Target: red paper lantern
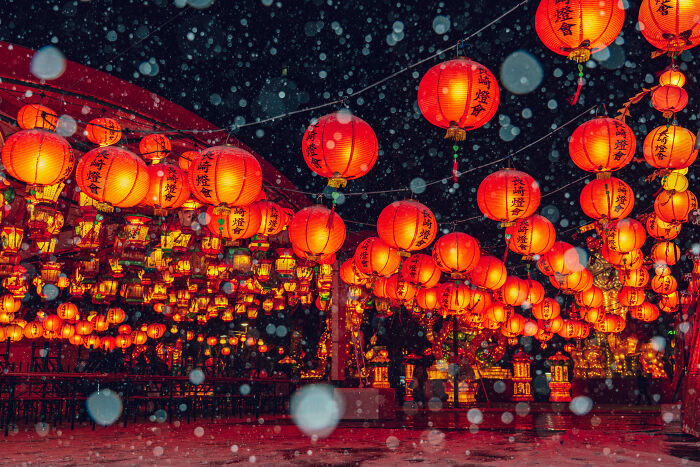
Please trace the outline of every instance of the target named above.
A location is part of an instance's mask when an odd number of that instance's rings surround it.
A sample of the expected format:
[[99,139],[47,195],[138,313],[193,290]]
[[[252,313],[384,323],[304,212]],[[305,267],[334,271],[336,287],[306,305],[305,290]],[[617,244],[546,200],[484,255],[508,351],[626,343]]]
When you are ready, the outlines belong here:
[[259,209],[260,210],[261,218],[259,229],[257,233],[260,235],[271,236],[279,234],[286,226],[288,222],[288,219],[282,208],[276,203],[269,201],[263,200],[255,202]]
[[440,270],[450,274],[453,279],[463,279],[467,273],[475,267],[480,258],[480,247],[478,241],[474,238],[464,233],[458,232],[454,232],[442,236],[436,241],[432,251],[432,256]]
[[58,123],[58,116],[55,111],[45,106],[38,104],[30,104],[22,106],[19,111],[17,117],[17,123],[19,127],[25,130],[34,129],[34,128],[55,131]]
[[515,276],[508,276],[503,286],[494,293],[495,298],[506,305],[515,306],[519,306],[527,300],[528,296],[528,282]]
[[192,162],[200,156],[200,151],[184,151],[178,158],[178,166],[182,169],[187,171],[191,168]]
[[567,242],[557,241],[550,250],[541,257],[537,264],[541,271],[546,275],[550,276],[556,273],[565,276],[584,269],[578,250]]
[[664,86],[670,85],[674,86],[683,87],[686,81],[686,78],[684,74],[678,70],[679,69],[675,66],[670,67],[659,76],[659,85]]
[[133,207],[143,201],[149,189],[150,177],[145,163],[136,155],[125,149],[113,146],[92,149],[84,155],[79,162],[76,169],[76,181],[82,192],[99,202],[106,203],[114,207]]
[[389,277],[386,283],[386,287],[388,298],[400,301],[411,301],[415,297],[417,290],[413,284],[403,278],[401,274],[396,273]]
[[535,280],[530,279],[526,279],[528,287],[528,295],[526,300],[530,305],[534,305],[540,303],[544,300],[545,296],[545,292],[544,288],[541,283]]
[[89,141],[100,146],[108,146],[116,144],[121,140],[122,134],[121,126],[119,124],[116,120],[109,118],[97,118],[90,121],[86,126],[86,133]]
[[437,222],[432,212],[424,205],[414,200],[397,201],[384,208],[380,214],[377,223],[378,236],[393,248],[405,251],[413,251],[423,249],[432,243],[437,233]]
[[649,235],[655,239],[660,240],[672,240],[676,238],[680,232],[681,228],[681,224],[671,224],[659,219],[656,213],[652,213],[647,217],[646,224],[646,228]]
[[498,323],[504,323],[511,317],[513,313],[513,309],[511,306],[507,306],[500,302],[494,301],[487,308],[485,314],[487,319],[493,322]]
[[511,333],[512,334],[519,334],[524,328],[526,321],[524,317],[516,313],[514,313],[504,324],[502,328]]
[[645,298],[644,290],[625,286],[618,292],[617,298],[621,305],[626,307],[635,306],[639,306],[644,302]]
[[426,288],[431,288],[436,286],[440,280],[441,272],[433,258],[425,254],[413,254],[403,262],[401,269],[402,276],[410,283]]
[[1,154],[2,162],[7,173],[11,176],[25,183],[32,185],[52,185],[64,182],[72,172],[75,162],[75,155],[69,143],[61,136],[55,133],[39,129],[33,129],[19,131],[11,135],[3,144]]
[[486,255],[481,255],[478,263],[470,272],[468,276],[469,280],[473,285],[492,290],[500,289],[505,283],[507,278],[507,271],[503,262],[495,257]]
[[646,40],[653,46],[661,51],[678,54],[684,50],[694,47],[700,42],[700,29],[698,23],[700,16],[700,3],[696,0],[642,0],[639,12],[639,28]]
[[339,272],[341,280],[345,283],[349,285],[357,285],[355,286],[364,285],[367,281],[367,275],[360,271],[352,257],[342,264]]
[[505,233],[508,246],[513,252],[526,256],[540,255],[550,250],[554,244],[556,237],[555,229],[551,222],[546,218],[537,214],[533,215],[516,221],[514,225],[507,227]]
[[344,187],[349,179],[356,179],[368,173],[375,164],[378,154],[378,144],[376,136],[369,124],[347,111],[342,111],[323,116],[307,128],[302,141],[302,152],[305,161],[311,170],[320,175],[329,179],[329,185],[336,187]]
[[617,170],[628,164],[634,156],[636,148],[636,139],[630,127],[620,120],[606,117],[599,117],[581,124],[573,133],[569,142],[569,153],[574,163],[583,170],[590,172],[609,172]]
[[630,186],[622,180],[611,176],[609,179],[599,179],[593,180],[586,185],[581,192],[580,199],[581,208],[586,215],[594,219],[620,219],[628,216],[634,205],[634,194]]
[[451,314],[456,314],[464,310],[468,304],[471,291],[470,288],[462,284],[456,284],[452,282],[444,283],[439,291],[438,302],[440,309]]
[[534,317],[539,320],[551,320],[559,316],[561,311],[559,303],[555,300],[551,298],[547,297],[542,301],[538,304],[532,305],[532,312]]
[[572,0],[564,2],[560,0],[541,0],[535,18],[535,26],[537,34],[546,47],[557,54],[566,56],[580,63],[587,61],[592,53],[603,49],[612,43],[618,36],[624,23],[624,8],[618,0]]
[[290,221],[288,226],[289,240],[293,245],[307,254],[310,259],[317,259],[324,255],[333,254],[339,250],[345,241],[346,233],[345,225],[341,217],[334,211],[320,205],[314,205],[298,211]]
[[260,210],[257,203],[253,203],[247,206],[240,206],[232,208],[225,218],[224,236],[232,240],[245,239],[250,238],[259,231],[261,219]]
[[244,206],[250,204],[256,200],[261,190],[263,178],[261,167],[256,158],[248,152],[240,148],[229,146],[215,146],[204,151],[192,162],[189,172],[189,180],[190,188],[197,199],[204,203],[216,206]]
[[688,93],[681,87],[667,85],[669,86],[660,86],[653,91],[651,97],[651,102],[655,109],[661,112],[664,118],[671,118],[673,114],[681,111],[688,105]]
[[438,307],[439,297],[441,289],[441,285],[436,287],[428,288],[420,288],[416,294],[416,304],[422,309],[426,311],[433,310]]
[[659,294],[663,295],[667,295],[672,293],[677,290],[677,281],[673,276],[669,275],[663,276],[656,276],[652,279],[651,283],[651,287],[653,291]]
[[593,285],[593,278],[590,272],[586,269],[581,269],[581,270],[573,272],[567,275],[562,275],[556,274],[549,277],[550,283],[555,287],[561,289],[562,292],[566,294],[571,294],[583,291],[589,288]]
[[698,208],[698,204],[696,196],[688,190],[682,192],[663,190],[656,198],[654,204],[654,211],[659,219],[670,224],[678,224],[686,222],[690,213]]
[[523,172],[512,169],[503,169],[487,176],[480,184],[477,193],[477,202],[480,210],[488,218],[508,224],[522,218],[526,218],[532,215],[538,208],[541,196],[538,184],[531,176]]
[[651,131],[646,137],[643,146],[643,151],[644,157],[648,164],[659,169],[669,169],[673,170],[686,168],[692,165],[697,157],[698,151],[695,147],[695,135],[688,129],[675,125],[662,125]]
[[659,317],[659,309],[654,305],[646,301],[639,306],[635,307],[630,307],[629,310],[630,316],[635,319],[647,322],[651,322],[655,320]]
[[618,272],[618,276],[621,283],[625,286],[640,288],[644,288],[649,281],[649,274],[646,269],[640,268],[642,269],[626,270],[622,270]]
[[623,331],[625,327],[626,323],[624,319],[620,316],[612,314],[607,314],[601,323],[596,325],[596,330],[600,332],[607,333],[618,333]]
[[664,241],[656,243],[652,248],[651,253],[652,260],[656,264],[664,264],[670,266],[676,265],[681,256],[681,251],[677,245],[671,241]]
[[172,148],[169,140],[164,134],[151,134],[142,138],[139,144],[139,150],[141,154],[145,159],[150,160],[154,163],[157,163],[168,155]]
[[396,272],[401,264],[401,258],[396,250],[390,247],[382,240],[378,237],[371,237],[362,241],[358,246],[355,253],[354,258],[355,263],[361,272],[370,276],[387,276]]
[[643,225],[639,222],[630,218],[625,218],[610,223],[607,228],[607,247],[618,252],[625,253],[642,247],[646,239],[646,231]]
[[165,209],[175,209],[180,207],[190,198],[190,190],[186,172],[176,166],[169,164],[155,164],[148,167],[149,181],[149,189],[142,203],[160,210]]
[[604,298],[603,292],[600,288],[596,286],[592,286],[585,290],[578,293],[575,298],[577,304],[584,307],[592,308],[596,308],[602,306]]

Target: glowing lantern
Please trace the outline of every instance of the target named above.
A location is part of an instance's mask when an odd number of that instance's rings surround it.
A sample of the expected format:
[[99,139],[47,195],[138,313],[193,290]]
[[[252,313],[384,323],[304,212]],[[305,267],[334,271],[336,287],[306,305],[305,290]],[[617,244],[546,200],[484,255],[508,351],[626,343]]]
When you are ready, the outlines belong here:
[[656,276],[652,279],[651,283],[651,287],[653,291],[659,294],[663,295],[667,295],[672,293],[676,291],[677,287],[677,282],[675,278],[669,274],[665,276]]
[[424,205],[416,201],[410,200],[397,201],[384,208],[380,214],[377,223],[377,231],[380,238],[393,248],[404,251],[413,251],[423,249],[432,243],[437,233],[437,222],[432,212]]
[[581,208],[586,215],[594,219],[604,220],[615,219],[620,219],[628,216],[634,205],[634,193],[628,184],[617,178],[611,177],[608,179],[599,179],[593,180],[586,185],[581,192],[580,199]]
[[108,310],[106,318],[108,323],[113,324],[119,324],[123,322],[126,317],[126,315],[123,309],[117,307],[113,307]]
[[528,296],[528,282],[515,276],[508,276],[503,286],[495,292],[495,298],[507,305],[514,306],[519,306],[524,303]]
[[651,253],[652,261],[656,264],[665,264],[669,266],[675,265],[681,256],[681,252],[678,246],[674,243],[670,241],[657,242],[652,248]]
[[600,332],[607,333],[618,333],[624,330],[626,323],[624,319],[620,316],[612,314],[607,314],[602,322],[596,325],[596,330]]
[[539,320],[551,320],[559,316],[561,311],[559,303],[555,300],[547,297],[540,303],[532,305],[532,313],[535,318]]
[[541,196],[538,184],[531,176],[523,172],[512,169],[504,169],[488,175],[480,184],[477,193],[477,201],[479,208],[484,215],[492,220],[499,221],[507,225],[519,219],[531,216],[538,208]]
[[29,339],[35,339],[43,336],[44,329],[41,323],[34,321],[27,323],[23,330],[24,336]]
[[52,314],[46,317],[43,322],[43,326],[46,331],[53,333],[55,333],[59,331],[63,322],[61,318],[57,315]]
[[673,191],[677,191],[681,192],[687,190],[689,186],[689,181],[684,175],[674,171],[666,175],[662,179],[662,186],[664,190]]
[[72,338],[75,334],[75,327],[71,324],[67,323],[63,323],[58,334],[60,338],[64,339],[68,339]]
[[164,334],[166,330],[166,326],[161,323],[153,323],[148,325],[146,333],[149,337],[153,339],[157,339],[161,338]]
[[20,128],[27,130],[37,128],[37,129],[54,130],[56,129],[58,122],[58,116],[55,111],[45,106],[38,104],[30,104],[22,106],[17,115],[17,123]]
[[639,222],[633,219],[627,218],[615,221],[608,225],[607,239],[607,247],[618,252],[625,253],[642,247],[646,239],[646,232],[644,226]]
[[21,305],[21,301],[10,294],[5,294],[0,299],[0,310],[7,313],[15,313],[20,310]]
[[600,307],[603,303],[604,296],[602,290],[596,286],[592,286],[585,290],[578,293],[575,298],[577,304],[581,306],[586,307],[593,308]]
[[86,133],[89,141],[102,147],[116,144],[121,140],[122,134],[121,126],[119,124],[116,120],[109,118],[97,118],[90,121],[86,126]]
[[659,83],[661,86],[665,86],[669,85],[674,86],[683,87],[686,81],[685,75],[679,71],[677,67],[674,66],[670,67],[659,76]]
[[76,334],[81,335],[89,335],[94,329],[92,322],[86,320],[82,320],[77,322],[75,327],[76,329]]
[[492,290],[498,289],[505,284],[507,277],[507,271],[503,262],[495,257],[486,255],[481,255],[478,264],[471,271],[468,277],[470,282],[476,286]]
[[627,165],[634,156],[636,148],[636,140],[630,127],[620,120],[606,117],[601,117],[582,123],[573,133],[569,142],[569,153],[574,163],[583,170],[598,173],[615,171]]
[[513,334],[519,334],[524,328],[526,321],[524,317],[514,312],[506,321],[503,326],[504,329]]
[[402,276],[410,283],[426,288],[431,288],[437,285],[441,276],[441,272],[436,263],[431,256],[424,254],[413,254],[403,262],[401,269]]
[[505,233],[508,246],[513,252],[526,256],[541,255],[551,249],[556,239],[556,233],[554,227],[546,217],[534,214],[528,217],[517,220],[514,225],[507,227]]
[[490,294],[486,291],[479,289],[474,289],[472,288],[468,298],[467,306],[464,308],[468,311],[473,314],[482,314],[488,307],[492,302],[492,298]]
[[445,312],[455,314],[465,309],[468,303],[471,290],[462,284],[456,284],[449,282],[444,284],[439,290],[438,303],[440,308]]
[[145,197],[149,187],[149,176],[146,164],[137,156],[128,150],[117,147],[111,146],[91,150],[84,155],[79,162],[76,169],[76,181],[82,192],[91,198],[115,207],[131,207],[140,203]]
[[679,224],[687,221],[689,213],[697,209],[698,205],[696,196],[688,190],[681,192],[668,191],[664,190],[656,198],[654,204],[654,210],[658,218],[663,221],[672,224]]
[[31,185],[56,185],[66,180],[73,170],[75,162],[75,155],[69,143],[61,135],[38,129],[17,131],[7,139],[2,147],[1,156],[4,167],[9,175]]
[[684,109],[688,102],[688,94],[684,89],[676,86],[661,86],[652,91],[651,100],[655,109],[661,112],[664,118],[671,118],[675,112],[676,113]]
[[151,161],[156,164],[168,155],[172,149],[170,141],[165,135],[159,134],[151,134],[142,138],[139,144],[139,151],[144,158]]
[[130,325],[126,324],[123,324],[118,327],[118,333],[121,334],[131,334],[132,330]]
[[700,42],[700,32],[697,28],[698,20],[700,13],[700,4],[695,0],[643,0],[639,12],[639,28],[646,40],[653,46],[661,51],[678,54],[684,50],[694,47]]
[[401,264],[401,259],[397,251],[389,246],[382,240],[378,237],[371,237],[362,241],[357,248],[354,257],[354,261],[360,272],[369,276],[387,276],[396,272]]
[[453,279],[461,279],[477,265],[481,256],[479,242],[474,238],[464,233],[458,232],[454,232],[442,236],[436,241],[432,251],[432,256],[440,270],[450,274]]
[[204,203],[216,206],[245,206],[255,201],[261,191],[263,176],[259,162],[252,154],[240,148],[229,146],[216,146],[201,152],[198,158],[193,161],[189,170],[189,183],[192,193],[199,200]]
[[644,302],[645,298],[644,290],[636,288],[625,286],[617,293],[617,298],[621,305],[626,307],[635,306],[639,306]]
[[142,345],[146,343],[147,341],[148,336],[146,332],[140,330],[136,330],[132,332],[130,336],[134,345]]
[[344,187],[349,179],[355,179],[365,175],[371,170],[375,163],[378,155],[378,144],[376,136],[369,124],[347,111],[342,111],[322,116],[307,128],[302,141],[302,152],[305,161],[310,169],[321,176],[329,179],[328,185],[335,187]]
[[679,303],[679,295],[677,291],[666,295],[661,296],[659,303],[659,308],[666,312],[673,312],[677,310]]
[[681,224],[674,224],[668,223],[660,219],[655,213],[651,213],[647,218],[646,223],[646,228],[649,235],[658,240],[672,240],[676,238],[680,232],[681,228]]
[[603,307],[595,307],[593,308],[583,307],[579,309],[579,315],[582,319],[590,324],[596,324],[600,323],[604,319],[606,315],[605,311]]
[[512,316],[513,312],[513,307],[507,306],[500,302],[494,301],[487,307],[485,312],[486,318],[492,322],[499,323],[504,323]]
[[532,305],[539,303],[543,301],[545,297],[545,292],[544,288],[540,282],[530,279],[526,279],[528,287],[528,294],[526,302]]
[[621,283],[625,286],[633,287],[638,288],[643,288],[648,283],[649,279],[649,272],[645,269],[635,269],[633,270],[623,270],[619,271],[618,276]]
[[641,268],[643,266],[644,256],[641,250],[633,250],[627,253],[619,253],[612,250],[603,250],[603,258],[615,268],[619,270],[632,270]]
[[675,125],[662,125],[651,131],[646,137],[643,146],[643,152],[646,162],[654,168],[663,169],[680,169],[689,167],[696,159],[699,151],[695,147],[695,135],[688,129]]
[[180,207],[190,198],[190,191],[187,179],[187,173],[178,167],[170,164],[156,164],[148,167],[149,180],[149,187],[143,203],[149,206],[154,207],[160,210],[169,209],[175,209]]
[[281,207],[276,203],[263,200],[255,203],[259,209],[261,217],[260,225],[258,231],[258,235],[271,236],[279,234],[284,228],[289,220]]
[[115,337],[115,346],[121,349],[125,349],[129,347],[132,343],[131,337],[129,335],[125,334],[121,334]]
[[290,221],[288,226],[289,240],[294,246],[307,254],[311,260],[318,259],[323,255],[329,255],[338,251],[344,242],[346,234],[344,222],[336,212],[320,205],[314,205],[298,211]]
[[573,272],[567,275],[562,275],[556,274],[549,277],[551,284],[559,289],[566,294],[572,294],[586,290],[593,285],[593,278],[590,272],[586,269],[581,269],[581,270]]
[[654,305],[646,301],[639,306],[629,308],[629,312],[631,317],[638,320],[649,322],[656,320],[659,316],[659,309]]
[[[259,230],[261,220],[260,209],[257,203],[253,203],[249,205],[231,208],[226,216],[223,231],[224,237],[232,240],[245,239],[257,234]],[[216,208],[211,209],[215,212]]]
[[13,342],[17,342],[21,340],[24,336],[24,329],[20,326],[16,324],[12,324],[4,328],[6,338]]
[[340,268],[340,277],[342,281],[349,285],[364,285],[367,281],[368,276],[360,271],[355,263],[351,257],[343,263]]
[[426,310],[432,310],[438,307],[439,301],[439,295],[442,287],[433,287],[431,288],[420,288],[416,294],[416,303],[421,309]]
[[200,156],[200,151],[184,151],[178,158],[178,166],[182,169],[186,171],[190,169],[192,162]]
[[567,242],[557,241],[550,250],[545,253],[538,261],[537,265],[543,273],[550,276],[554,274],[567,275],[581,270],[585,267],[581,263],[581,259],[577,249]]
[[400,301],[412,301],[416,293],[416,288],[414,285],[402,278],[401,274],[393,274],[386,282],[387,293],[389,298]]
[[495,77],[485,66],[464,57],[460,57],[433,66],[422,78],[418,90],[418,104],[422,114],[431,124],[447,130],[446,138],[457,140],[465,140],[467,131],[481,127],[491,119],[497,110],[500,97],[499,87]]
[[57,308],[57,314],[61,319],[66,320],[70,320],[75,319],[78,315],[78,309],[76,305],[69,302],[60,304]]
[[564,326],[564,321],[561,317],[557,317],[553,319],[546,321],[538,321],[538,327],[541,329],[551,333],[559,333]]

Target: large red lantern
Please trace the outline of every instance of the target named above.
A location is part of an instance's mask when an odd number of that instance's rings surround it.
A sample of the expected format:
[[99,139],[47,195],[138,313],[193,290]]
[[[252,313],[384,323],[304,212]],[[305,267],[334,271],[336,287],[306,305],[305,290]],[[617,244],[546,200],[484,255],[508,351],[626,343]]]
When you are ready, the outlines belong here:
[[657,195],[654,204],[654,210],[658,218],[663,221],[672,224],[678,224],[686,222],[690,213],[698,208],[698,204],[696,196],[688,190],[682,192],[665,190]]
[[656,276],[652,279],[651,283],[651,287],[653,291],[659,294],[663,295],[667,295],[672,293],[677,290],[677,282],[675,278],[669,274],[665,276]]
[[176,166],[169,164],[155,164],[148,167],[149,181],[149,189],[143,201],[144,204],[154,207],[159,210],[168,209],[175,209],[181,207],[190,196],[190,190],[186,172]]
[[150,160],[154,163],[157,163],[168,155],[172,148],[169,140],[164,134],[151,134],[142,138],[139,144],[139,150],[141,154],[145,159]]
[[615,221],[608,225],[606,242],[609,249],[619,252],[625,253],[642,247],[646,239],[646,231],[643,225],[639,222],[630,218],[626,218]]
[[544,288],[541,283],[535,280],[530,279],[526,279],[528,287],[528,295],[526,301],[531,305],[535,304],[540,303],[544,300],[545,296],[545,292]]
[[505,284],[507,277],[507,271],[503,262],[497,258],[487,255],[481,255],[478,263],[471,271],[468,276],[470,282],[476,286],[492,290],[498,289]]
[[528,296],[528,282],[515,276],[508,276],[503,286],[494,292],[494,297],[501,302],[507,305],[514,306],[519,306],[527,300]]
[[568,275],[581,270],[584,268],[578,250],[567,242],[557,241],[550,250],[543,255],[538,261],[537,265],[543,273],[549,276],[555,274]]
[[514,225],[507,227],[505,233],[508,246],[513,252],[526,256],[541,255],[551,249],[556,239],[556,234],[555,229],[551,222],[546,218],[537,214],[534,214],[529,217],[517,220]]
[[396,250],[390,247],[382,240],[378,237],[371,237],[362,241],[358,246],[354,256],[354,261],[361,273],[371,276],[387,276],[395,273],[401,264],[401,258]]
[[617,297],[620,304],[626,307],[635,306],[639,306],[644,302],[645,298],[645,294],[643,289],[634,288],[625,286],[618,292]]
[[662,125],[651,131],[646,137],[643,146],[643,151],[644,157],[648,164],[659,169],[670,169],[672,170],[686,168],[693,164],[697,157],[699,151],[695,147],[695,135],[688,129],[675,125]]
[[668,223],[660,219],[655,213],[651,213],[647,218],[645,223],[648,234],[655,239],[660,240],[672,240],[676,238],[680,232],[681,228],[681,224],[674,224]]
[[478,241],[469,235],[459,232],[454,232],[438,238],[433,247],[432,256],[440,270],[450,274],[452,278],[461,279],[478,264],[481,255]]
[[549,277],[550,283],[555,287],[561,289],[562,292],[566,294],[572,294],[583,291],[589,288],[593,285],[593,278],[591,273],[586,269],[581,269],[581,270],[573,272],[567,275],[563,275],[555,274]]
[[441,286],[438,286],[430,288],[420,288],[416,294],[416,304],[422,309],[427,311],[432,310],[438,307],[439,303],[439,299],[441,288]]
[[284,228],[287,225],[288,219],[282,208],[276,203],[269,201],[263,200],[256,202],[261,214],[261,220],[258,232],[259,235],[270,236],[279,234]]
[[86,126],[86,132],[88,140],[100,146],[108,146],[113,145],[120,141],[122,136],[122,132],[121,127],[116,120],[109,118],[101,118],[92,119]]
[[586,215],[594,219],[604,220],[615,219],[620,219],[628,216],[634,205],[634,194],[630,186],[622,180],[611,176],[609,179],[599,179],[593,180],[586,185],[581,192],[580,199],[581,208]]
[[555,318],[559,316],[561,311],[559,303],[555,300],[551,298],[547,297],[543,301],[538,304],[532,305],[532,312],[534,317],[539,320],[550,320]]
[[603,320],[600,323],[596,324],[596,330],[603,333],[618,333],[623,331],[626,325],[625,319],[620,316],[612,314],[607,314]]
[[415,286],[403,278],[401,274],[394,274],[387,279],[386,288],[388,297],[394,300],[403,301],[411,301],[415,296],[417,290]]
[[500,302],[494,301],[487,307],[486,312],[486,318],[491,321],[497,323],[503,323],[507,321],[513,313],[513,309],[511,306],[507,306]]
[[338,251],[344,243],[346,235],[346,229],[343,220],[335,211],[320,205],[314,205],[298,211],[290,221],[288,227],[289,239],[292,244],[308,255],[310,259],[318,259],[323,255],[329,255]]
[[[225,216],[225,220],[223,232],[225,237],[234,240],[250,238],[258,233],[260,227],[261,217],[259,207],[257,203],[253,203],[247,206],[240,206],[232,208],[229,213]],[[314,254],[304,250],[302,246],[297,245],[297,247],[308,254]],[[321,253],[328,254],[335,253],[337,250]]]
[[575,298],[577,304],[584,307],[591,308],[595,308],[599,307],[603,305],[604,298],[604,294],[600,288],[596,286],[591,287],[578,293]]
[[438,304],[442,311],[451,314],[456,314],[464,310],[467,306],[469,302],[469,297],[471,292],[470,288],[462,284],[456,284],[452,282],[444,283],[440,289],[438,297]]
[[507,225],[519,219],[528,217],[534,214],[539,205],[541,197],[538,184],[531,176],[526,173],[512,169],[503,169],[488,175],[480,184],[477,193],[477,201],[479,208],[484,215],[492,220],[499,221]]
[[652,92],[651,101],[655,109],[661,112],[664,118],[671,118],[675,113],[679,112],[685,108],[688,102],[688,94],[682,87],[668,85],[658,87]]
[[60,183],[67,179],[73,170],[75,162],[75,155],[69,143],[61,136],[55,133],[39,129],[32,129],[19,131],[11,135],[3,144],[1,154],[2,162],[7,173],[11,176],[25,183],[32,185],[52,185]]
[[341,279],[345,283],[349,285],[364,285],[367,281],[368,276],[360,271],[352,258],[350,258],[341,265],[339,273]]
[[599,117],[581,124],[573,133],[569,142],[569,153],[574,163],[580,168],[589,172],[609,172],[617,170],[628,164],[634,156],[636,148],[636,139],[630,127],[620,120],[606,117]]
[[437,285],[441,276],[441,272],[434,260],[431,256],[424,254],[413,254],[403,262],[401,269],[402,276],[411,283],[426,288],[431,288]]
[[229,146],[217,146],[204,150],[192,163],[189,170],[190,189],[197,199],[204,203],[216,206],[244,206],[256,201],[262,186],[263,177],[260,165],[256,158],[248,152],[240,148]]
[[664,264],[670,266],[676,265],[681,256],[681,252],[679,247],[672,241],[664,241],[656,243],[652,248],[651,253],[652,260],[656,264]]
[[465,57],[460,57],[433,66],[422,78],[418,90],[418,104],[422,114],[431,124],[447,130],[446,138],[457,140],[465,140],[467,131],[481,127],[491,119],[497,110],[500,97],[499,87],[495,77],[486,67]]
[[143,201],[149,189],[150,177],[145,163],[136,155],[125,149],[113,146],[92,149],[84,155],[79,162],[76,169],[76,181],[82,192],[91,198],[114,207],[132,207]]
[[700,3],[696,0],[643,0],[639,10],[639,28],[646,40],[653,46],[663,52],[678,54],[684,50],[694,47],[700,42],[700,29],[698,25],[700,14]]
[[437,233],[437,222],[432,212],[424,205],[414,200],[397,201],[384,208],[380,214],[377,223],[377,231],[380,238],[393,248],[404,251],[413,251],[425,248],[434,240]]
[[329,179],[329,185],[336,187],[344,187],[349,179],[356,179],[368,173],[375,164],[378,154],[378,144],[376,136],[369,124],[347,111],[342,111],[322,116],[307,128],[302,141],[302,153],[305,161],[311,170],[320,175]]
[[58,123],[58,116],[55,111],[45,106],[38,104],[30,104],[22,106],[17,115],[17,123],[19,127],[25,130],[33,129],[35,128],[55,131]]
[[640,268],[641,269],[625,270],[620,270],[618,273],[618,277],[621,283],[625,286],[633,287],[638,288],[642,288],[646,286],[649,281],[649,274],[646,269]]
[[655,321],[659,316],[659,309],[654,305],[646,301],[639,306],[635,307],[630,307],[629,310],[630,316],[635,319],[647,322]]
[[604,259],[616,269],[621,270],[633,270],[641,268],[643,266],[644,256],[641,250],[635,250],[625,253],[619,253],[615,251],[604,248],[602,251]]

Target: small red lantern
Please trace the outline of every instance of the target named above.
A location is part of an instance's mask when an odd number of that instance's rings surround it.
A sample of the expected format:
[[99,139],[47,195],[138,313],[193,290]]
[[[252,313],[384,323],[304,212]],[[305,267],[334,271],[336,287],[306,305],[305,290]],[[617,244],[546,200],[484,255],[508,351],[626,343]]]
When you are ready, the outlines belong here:
[[30,104],[22,106],[19,111],[17,117],[17,123],[19,127],[25,130],[34,129],[34,128],[55,131],[58,123],[58,116],[55,111],[45,106],[38,104]]
[[646,231],[643,225],[634,219],[626,218],[615,221],[608,225],[607,239],[607,247],[618,252],[625,253],[642,247],[646,239]]
[[90,121],[86,126],[86,133],[89,141],[102,147],[116,144],[121,140],[122,134],[121,126],[119,124],[116,120],[109,118],[97,118]]
[[700,30],[697,26],[700,15],[700,4],[695,0],[642,0],[639,12],[639,28],[646,40],[653,46],[661,51],[676,54],[693,47],[700,43]]
[[411,283],[426,288],[430,288],[436,286],[440,280],[441,272],[433,258],[429,255],[416,253],[412,255],[403,262],[401,270],[402,276]]
[[354,261],[357,267],[360,272],[369,276],[380,277],[390,275],[396,272],[401,264],[401,259],[397,250],[390,247],[382,240],[378,237],[371,237],[362,241],[358,246],[354,255]]
[[426,206],[414,200],[397,201],[384,208],[380,214],[377,223],[377,231],[380,238],[393,248],[404,251],[414,251],[423,249],[432,243],[437,233],[437,223],[434,215]]
[[486,255],[481,255],[479,261],[472,271],[468,274],[469,281],[476,286],[492,290],[498,289],[504,285],[507,278],[507,271],[503,262],[495,257]]
[[2,147],[1,156],[4,167],[9,175],[30,185],[53,185],[63,182],[72,173],[75,162],[75,155],[72,148],[65,138],[55,133],[39,129],[17,131],[7,139]]
[[166,157],[170,152],[172,148],[169,140],[164,134],[151,134],[142,138],[139,144],[139,150],[141,154],[145,159],[150,160],[155,164],[156,164]]
[[620,120],[606,117],[599,117],[581,124],[573,133],[569,142],[569,153],[574,163],[580,168],[589,172],[609,172],[617,170],[628,164],[634,156],[636,148],[636,139],[630,127]]
[[531,216],[517,220],[514,225],[507,227],[505,233],[508,246],[513,252],[526,256],[531,256],[544,254],[552,248],[556,239],[556,234],[555,229],[551,222],[546,218],[536,214],[531,215]]
[[662,125],[651,131],[646,137],[643,146],[643,152],[646,162],[654,168],[663,169],[669,169],[673,170],[686,168],[692,165],[696,159],[698,154],[698,149],[695,148],[695,135],[688,129],[675,125]]
[[594,219],[620,219],[628,216],[634,205],[634,194],[630,186],[622,180],[611,176],[609,179],[599,179],[593,180],[586,185],[581,192],[580,199],[581,208],[586,215]]
[[654,211],[659,219],[670,224],[678,224],[686,222],[690,213],[698,208],[698,204],[696,196],[688,190],[682,192],[663,190],[656,198],[654,204]]
[[323,255],[331,255],[338,251],[345,241],[346,233],[345,225],[342,219],[335,211],[320,205],[314,205],[298,211],[290,221],[288,228],[290,242],[297,248],[306,253],[311,260],[318,259]]
[[432,251],[432,256],[440,270],[450,274],[452,278],[457,279],[464,278],[466,274],[472,270],[478,263],[481,255],[478,241],[474,238],[464,233],[458,232],[454,232],[442,236],[436,241]]
[[479,208],[484,215],[492,220],[499,221],[507,225],[519,219],[528,217],[534,214],[539,205],[541,196],[538,184],[531,176],[526,173],[512,169],[503,169],[487,176],[480,184],[477,193],[477,201]]
[[688,100],[688,94],[682,87],[667,85],[669,86],[660,86],[653,91],[651,97],[651,102],[655,109],[661,112],[664,118],[671,118],[676,113],[681,111],[687,106]]

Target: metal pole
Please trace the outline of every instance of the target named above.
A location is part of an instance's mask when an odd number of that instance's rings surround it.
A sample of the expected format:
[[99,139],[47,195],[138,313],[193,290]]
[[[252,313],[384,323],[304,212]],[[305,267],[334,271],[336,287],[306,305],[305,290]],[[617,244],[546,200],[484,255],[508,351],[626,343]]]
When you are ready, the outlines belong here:
[[457,330],[457,320],[456,315],[452,315],[452,337],[453,343],[452,347],[453,359],[453,386],[454,408],[459,408],[459,399],[458,401],[459,389],[458,385],[459,383],[459,370],[458,353]]

